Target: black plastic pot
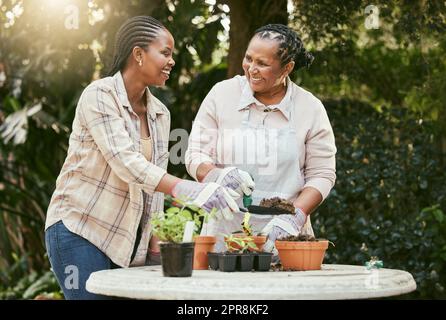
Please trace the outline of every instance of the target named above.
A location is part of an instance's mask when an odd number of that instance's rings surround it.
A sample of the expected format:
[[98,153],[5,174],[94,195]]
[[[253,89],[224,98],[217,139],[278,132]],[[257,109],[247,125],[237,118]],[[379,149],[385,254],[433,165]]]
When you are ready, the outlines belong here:
[[195,242],[186,242],[184,243],[160,243],[161,260],[163,275],[167,277],[190,277],[192,274],[193,264],[194,248]]
[[209,252],[207,253],[209,266],[212,270],[218,270],[219,266],[219,260],[218,256],[219,254],[215,252]]
[[237,255],[237,259],[236,268],[238,271],[250,271],[253,269],[254,255],[255,254],[249,253],[242,253]]
[[269,271],[271,265],[272,259],[273,254],[268,252],[256,252],[254,256],[254,269],[257,271]]
[[236,254],[226,253],[222,253],[218,255],[219,269],[220,271],[227,272],[234,272],[236,269],[237,256]]

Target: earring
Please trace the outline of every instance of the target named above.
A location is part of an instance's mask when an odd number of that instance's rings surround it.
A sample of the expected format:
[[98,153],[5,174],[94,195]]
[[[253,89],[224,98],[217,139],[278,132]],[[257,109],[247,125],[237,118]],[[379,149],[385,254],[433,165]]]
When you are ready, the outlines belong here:
[[285,76],[283,80],[283,86],[286,86],[286,77],[288,76]]
[[139,66],[142,66],[142,60],[139,60]]

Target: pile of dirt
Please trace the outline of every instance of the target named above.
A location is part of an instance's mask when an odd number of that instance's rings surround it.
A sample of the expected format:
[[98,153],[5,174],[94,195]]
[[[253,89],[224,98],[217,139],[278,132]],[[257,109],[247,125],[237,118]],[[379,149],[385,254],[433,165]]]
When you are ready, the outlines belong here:
[[302,234],[298,236],[293,236],[291,235],[280,239],[280,240],[285,241],[320,241],[314,237],[314,236],[306,234]]
[[295,213],[295,208],[293,204],[289,201],[278,197],[272,197],[274,198],[266,199],[262,199],[259,205],[263,207],[274,208],[285,210],[293,214]]

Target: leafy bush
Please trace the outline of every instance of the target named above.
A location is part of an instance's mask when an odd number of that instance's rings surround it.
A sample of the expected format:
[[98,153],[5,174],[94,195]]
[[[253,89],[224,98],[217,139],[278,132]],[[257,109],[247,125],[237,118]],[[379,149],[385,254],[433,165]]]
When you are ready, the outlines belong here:
[[208,219],[213,217],[217,209],[214,209],[209,213],[202,209],[192,204],[188,201],[184,199],[175,198],[168,196],[165,201],[165,208],[164,212],[156,212],[151,219],[153,234],[162,241],[169,242],[178,243],[182,242],[185,227],[187,222],[194,222],[193,236],[199,235],[204,222],[208,222]]
[[182,241],[186,223],[193,220],[191,213],[186,209],[176,207],[166,209],[166,212],[159,212],[155,213],[151,219],[152,226],[154,235],[164,242],[181,243]]
[[407,296],[414,298],[446,298],[446,218],[444,214],[446,205],[446,192],[444,186],[446,179],[446,171],[434,139],[435,132],[431,123],[421,121],[417,115],[402,108],[384,108],[380,112],[368,105],[349,101],[324,101],[333,126],[338,150],[337,157],[337,182],[330,195],[313,216],[313,225],[317,236],[329,239],[336,243],[336,248],[327,251],[326,263],[355,264],[363,264],[373,256],[377,256],[384,261],[384,267],[406,270],[413,275],[417,283],[417,291]]
[[[66,155],[68,128],[63,124],[61,119],[56,119],[47,112],[51,108],[45,104],[42,104],[42,109],[31,116],[21,112],[40,104],[28,103],[21,104],[19,100],[6,95],[0,102],[7,117],[20,118],[21,125],[13,125],[15,122],[9,124],[5,121],[0,127],[0,176],[0,252],[0,270],[12,269],[16,260],[15,255],[21,259],[26,266],[16,269],[12,276],[16,281],[33,270],[39,270],[49,267],[48,260],[45,256],[43,234],[46,211],[55,185],[55,181]],[[13,143],[2,138],[5,132],[10,132],[13,142],[19,136],[23,129],[27,137],[25,143]],[[9,282],[0,274],[0,285],[9,285]]]
[[11,299],[63,299],[63,294],[52,271],[47,271],[40,274],[34,271],[23,277],[13,286],[6,288],[0,288],[0,300]]

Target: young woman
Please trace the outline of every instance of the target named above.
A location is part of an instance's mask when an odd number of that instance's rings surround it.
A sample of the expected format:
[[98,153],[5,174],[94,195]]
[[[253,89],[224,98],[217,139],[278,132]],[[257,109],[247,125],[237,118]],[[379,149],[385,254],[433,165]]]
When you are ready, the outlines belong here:
[[45,240],[51,266],[67,299],[96,299],[105,298],[86,291],[85,284],[91,272],[111,268],[143,265],[158,260],[159,250],[156,239],[151,236],[150,213],[163,210],[164,194],[183,196],[209,211],[215,207],[221,217],[231,218],[233,212],[239,210],[229,191],[214,183],[200,183],[180,179],[166,173],[169,156],[168,147],[170,124],[169,110],[149,92],[148,86],[164,86],[175,63],[172,57],[174,42],[172,35],[159,21],[147,16],[139,16],[130,19],[119,29],[116,38],[114,63],[109,76],[91,83],[83,92],[78,103],[69,142],[68,154],[56,183],[56,187],[47,212]]

